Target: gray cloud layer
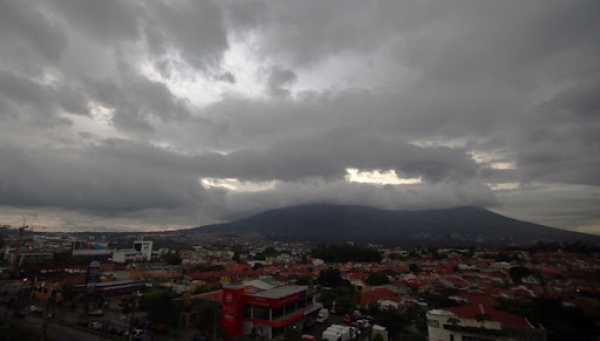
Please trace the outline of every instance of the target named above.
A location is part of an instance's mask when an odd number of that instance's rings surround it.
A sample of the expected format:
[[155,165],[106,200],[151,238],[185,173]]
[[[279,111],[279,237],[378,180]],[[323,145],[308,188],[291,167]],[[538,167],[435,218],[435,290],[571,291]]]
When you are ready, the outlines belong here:
[[[362,204],[394,209],[480,205],[520,218],[566,228],[600,233],[600,219],[595,212],[600,194],[600,100],[600,45],[597,1],[443,1],[435,2],[293,1],[273,3],[261,1],[177,1],[173,2],[81,1],[7,1],[0,3],[0,221],[13,224],[25,216],[58,228],[163,228],[189,226],[239,217],[266,209],[302,203],[323,202]],[[403,178],[421,178],[421,184],[385,185],[347,182],[348,167],[367,172],[393,170]],[[242,191],[207,186],[200,180],[205,179],[235,179],[244,186],[265,186],[262,190]]]

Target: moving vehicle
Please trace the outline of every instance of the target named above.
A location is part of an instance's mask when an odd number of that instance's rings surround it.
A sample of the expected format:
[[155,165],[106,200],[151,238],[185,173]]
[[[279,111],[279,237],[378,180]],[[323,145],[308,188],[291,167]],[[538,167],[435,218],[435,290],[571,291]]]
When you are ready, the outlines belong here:
[[319,323],[324,323],[329,317],[329,311],[325,308],[323,308],[319,310],[316,320]]
[[355,329],[352,327],[337,325],[334,324],[327,328],[322,334],[322,339],[329,341],[349,341],[355,337]]

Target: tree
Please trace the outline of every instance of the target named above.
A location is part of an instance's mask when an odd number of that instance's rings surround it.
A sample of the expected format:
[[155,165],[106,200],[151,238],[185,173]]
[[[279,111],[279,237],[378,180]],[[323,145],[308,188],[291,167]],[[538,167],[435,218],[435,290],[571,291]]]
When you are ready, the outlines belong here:
[[341,285],[339,285],[330,290],[326,290],[321,293],[320,299],[324,306],[328,308],[333,308],[333,302],[335,302],[335,308],[338,313],[349,312],[355,310],[360,301],[360,293],[348,281],[344,280]]
[[522,284],[522,278],[532,274],[532,273],[527,267],[521,266],[514,266],[516,267],[511,267],[509,270],[509,274],[513,282],[514,283],[518,285]]
[[210,292],[218,289],[218,287],[211,286],[205,285],[198,285],[194,290],[194,294],[199,294],[207,292]]
[[215,265],[210,265],[210,266],[203,263],[199,263],[194,266],[194,269],[199,271],[202,272],[219,271],[226,270],[226,269],[223,265],[219,264]]
[[235,251],[233,257],[232,255],[232,260],[239,264],[241,262],[240,257],[240,255],[238,251]]
[[296,283],[294,284],[299,285],[306,286],[310,284],[312,280],[312,283],[316,282],[315,281],[315,279],[311,276],[301,276],[296,279]]
[[342,279],[340,269],[330,268],[326,270],[321,270],[319,276],[318,280],[321,285],[325,287],[335,287],[341,284],[342,283]]
[[268,246],[263,252],[264,255],[268,257],[273,257],[278,255],[278,253],[272,246]]
[[346,244],[338,245],[333,244],[329,245],[325,244],[319,244],[311,250],[312,257],[322,259],[326,262],[342,262],[353,261],[376,262],[381,262],[382,258],[381,254],[379,251],[369,248],[363,248]]
[[476,321],[478,321],[482,327],[485,323],[485,321],[487,321],[491,320],[491,315],[486,313],[478,313],[480,314],[476,314]]
[[371,272],[367,278],[365,282],[371,286],[378,286],[390,284],[390,281],[387,275],[384,274]]
[[163,260],[169,265],[179,265],[182,263],[182,259],[179,254],[179,252],[176,252],[172,253],[168,253],[163,256]]
[[294,326],[287,326],[284,331],[283,341],[303,341],[300,331]]
[[148,311],[148,319],[154,323],[161,323],[176,324],[178,318],[177,309],[172,300],[175,296],[170,290],[155,289],[150,291],[144,292],[144,293],[139,302],[140,310]]
[[133,297],[129,297],[121,300],[118,306],[120,312],[124,315],[129,315],[133,310],[135,302],[135,298]]
[[554,334],[556,340],[589,340],[593,334],[594,324],[594,317],[585,313],[579,308],[563,306],[560,300],[550,298],[538,297],[528,302],[505,300],[500,300],[497,309],[527,318],[533,325],[542,324],[548,331],[549,335]]

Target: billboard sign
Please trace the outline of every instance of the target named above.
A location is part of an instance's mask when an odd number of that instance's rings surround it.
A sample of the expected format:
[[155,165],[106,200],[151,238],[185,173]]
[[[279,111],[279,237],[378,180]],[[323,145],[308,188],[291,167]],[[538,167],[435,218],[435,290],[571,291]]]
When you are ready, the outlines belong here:
[[73,253],[72,251],[73,256],[85,256],[106,255],[110,255],[112,250],[110,249],[111,243],[104,242],[90,241],[78,241],[73,243]]

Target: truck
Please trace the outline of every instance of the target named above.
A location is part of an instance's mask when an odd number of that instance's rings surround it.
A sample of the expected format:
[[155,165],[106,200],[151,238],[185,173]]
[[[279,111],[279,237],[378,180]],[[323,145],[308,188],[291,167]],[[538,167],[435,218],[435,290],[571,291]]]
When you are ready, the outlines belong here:
[[316,321],[319,323],[324,323],[329,317],[329,311],[325,308],[321,308],[323,309],[320,309],[317,315]]
[[355,337],[355,328],[344,326],[334,324],[327,328],[322,334],[322,339],[329,341],[349,341]]

